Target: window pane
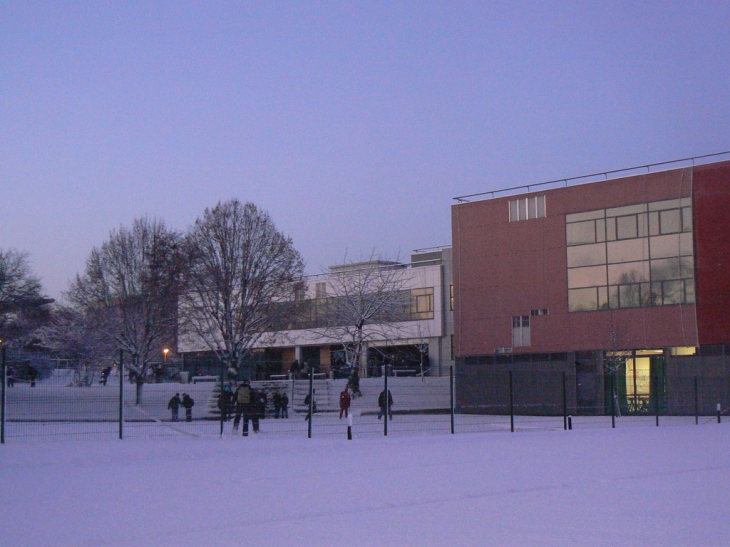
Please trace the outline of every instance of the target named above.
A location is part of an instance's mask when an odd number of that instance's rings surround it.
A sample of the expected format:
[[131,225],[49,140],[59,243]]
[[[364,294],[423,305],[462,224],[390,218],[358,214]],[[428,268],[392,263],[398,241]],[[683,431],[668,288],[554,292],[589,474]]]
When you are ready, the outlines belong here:
[[603,218],[604,216],[604,212],[601,208],[601,210],[597,210],[579,213],[566,214],[566,222],[569,223],[582,221],[587,220]]
[[648,225],[647,227],[648,222],[646,212],[641,214],[637,215],[638,231],[638,237],[648,237]]
[[519,212],[519,220],[527,220],[526,205],[526,199],[520,199],[518,200]]
[[611,241],[616,240],[616,218],[606,218],[606,240]]
[[667,200],[649,203],[649,209],[652,211],[656,211],[668,209],[676,209],[681,205],[681,201],[678,199],[673,199],[671,200]]
[[679,232],[681,227],[680,216],[680,209],[672,209],[674,210],[659,211],[660,231],[662,234],[675,233]]
[[682,281],[666,281],[662,283],[663,291],[663,304],[665,305],[678,304],[682,302]]
[[594,267],[576,268],[568,269],[568,287],[572,288],[589,287],[593,286],[606,285],[606,266],[592,266]]
[[568,291],[569,303],[569,311],[589,311],[598,309],[598,304],[596,296],[596,288],[588,288],[586,289],[576,289]]
[[670,234],[650,238],[651,258],[661,258],[676,257],[680,255],[680,234]]
[[509,202],[509,218],[510,222],[518,221],[519,220],[518,209],[518,204],[517,200],[513,200]]
[[681,257],[680,260],[680,265],[681,269],[680,274],[681,278],[686,279],[694,277],[694,262],[693,257]]
[[694,280],[690,279],[684,280],[685,290],[685,303],[695,303],[695,287]]
[[659,212],[650,212],[649,215],[649,236],[659,235]]
[[532,198],[527,198],[528,210],[528,218],[531,219],[537,218],[537,202],[536,197],[530,197]]
[[650,283],[641,283],[641,306],[646,307],[654,305],[653,297]]
[[584,245],[567,248],[567,259],[568,267],[576,267],[603,264],[606,262],[606,255],[605,244],[599,243],[600,244]]
[[637,238],[637,218],[635,214],[630,216],[619,217],[616,219],[617,225],[617,239]]
[[619,286],[610,286],[609,289],[609,306],[611,309],[615,309],[619,308]]
[[619,286],[620,308],[639,307],[641,303],[640,294],[640,285],[636,284],[624,285]]
[[643,238],[635,238],[631,240],[616,241],[607,243],[608,263],[629,262],[643,260],[647,259],[649,256],[647,244],[647,240]]
[[514,347],[518,347],[522,346],[521,327],[513,327],[512,338],[512,346]]
[[531,344],[530,327],[528,326],[530,325],[526,326],[523,325],[522,330],[522,345],[525,346],[530,346]]
[[682,224],[684,232],[691,232],[693,228],[692,210],[691,207],[685,207],[681,209],[682,213]]
[[598,289],[598,308],[602,310],[608,309],[608,288],[605,286],[599,286]]
[[566,225],[567,241],[567,245],[574,245],[588,243],[593,243],[596,241],[595,226],[595,221],[584,221],[586,222],[575,223]]
[[608,277],[609,285],[614,285],[636,283],[649,281],[648,261],[618,264],[608,266]]
[[680,258],[666,258],[668,259],[654,260],[651,261],[651,277],[652,281],[679,279],[681,278],[680,271]]
[[662,282],[651,282],[651,304],[657,306],[662,305],[663,298],[662,293]]
[[596,241],[601,242],[606,241],[606,224],[605,219],[600,219],[596,221]]
[[645,212],[647,208],[645,204],[637,204],[628,206],[606,209],[606,216],[618,217],[621,216],[634,215],[638,213]]
[[546,217],[546,210],[545,197],[546,196],[542,195],[541,196],[537,196],[537,216],[540,217]]

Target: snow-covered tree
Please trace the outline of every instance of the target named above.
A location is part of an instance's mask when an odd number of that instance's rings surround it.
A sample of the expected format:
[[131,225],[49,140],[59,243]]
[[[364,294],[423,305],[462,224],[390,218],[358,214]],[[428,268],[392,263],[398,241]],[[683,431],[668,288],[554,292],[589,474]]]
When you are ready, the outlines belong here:
[[406,289],[408,278],[405,267],[397,260],[386,260],[373,253],[365,259],[354,261],[345,261],[343,265],[330,268],[327,280],[327,298],[317,308],[317,321],[322,325],[312,330],[314,335],[342,344],[348,356],[348,363],[366,374],[366,364],[365,346],[369,341],[395,339],[402,328],[401,322],[409,320],[410,294]]
[[137,375],[137,403],[140,397],[142,385],[151,362],[159,356],[163,345],[169,342],[174,336],[177,320],[177,299],[183,284],[185,263],[182,259],[180,234],[167,229],[163,221],[144,217],[134,221],[131,228],[122,227],[110,234],[109,240],[91,252],[83,275],[78,275],[67,293],[67,298],[108,342],[125,351],[130,356],[129,366]]
[[10,344],[18,346],[27,344],[29,334],[45,320],[48,312],[46,305],[54,301],[44,296],[40,280],[32,273],[27,254],[13,249],[5,250],[0,250],[0,338]]
[[227,366],[239,370],[250,349],[260,337],[281,319],[278,315],[291,310],[273,304],[291,299],[304,269],[303,262],[291,239],[278,230],[269,214],[252,203],[243,203],[235,199],[218,203],[214,208],[205,210],[203,216],[197,220],[186,236],[186,247],[190,265],[187,288],[181,298],[180,313],[181,336],[188,346],[206,348]]

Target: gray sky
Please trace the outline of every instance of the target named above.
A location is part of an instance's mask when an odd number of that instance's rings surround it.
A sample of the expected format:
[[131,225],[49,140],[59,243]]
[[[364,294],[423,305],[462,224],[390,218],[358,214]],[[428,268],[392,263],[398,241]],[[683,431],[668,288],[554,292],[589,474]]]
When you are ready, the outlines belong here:
[[234,196],[267,208],[280,229],[293,237],[312,274],[341,260],[346,250],[354,258],[373,250],[406,255],[414,248],[449,243],[452,196],[730,149],[730,3],[726,2],[381,2],[44,2],[0,0],[0,247],[26,250],[48,293],[56,298],[75,274],[83,270],[90,249],[101,244],[112,230],[144,214],[163,218],[170,226],[185,230],[206,207]]

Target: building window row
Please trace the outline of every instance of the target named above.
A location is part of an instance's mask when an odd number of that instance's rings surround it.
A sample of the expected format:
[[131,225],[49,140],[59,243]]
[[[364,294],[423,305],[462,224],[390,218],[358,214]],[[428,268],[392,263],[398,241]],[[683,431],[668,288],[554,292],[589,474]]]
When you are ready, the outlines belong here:
[[569,311],[583,311],[691,303],[695,302],[693,245],[692,238],[692,211],[688,198],[683,198],[566,215],[566,232]]
[[546,205],[545,194],[539,196],[535,196],[513,200],[509,201],[509,222],[522,221],[537,218],[542,218],[546,216]]

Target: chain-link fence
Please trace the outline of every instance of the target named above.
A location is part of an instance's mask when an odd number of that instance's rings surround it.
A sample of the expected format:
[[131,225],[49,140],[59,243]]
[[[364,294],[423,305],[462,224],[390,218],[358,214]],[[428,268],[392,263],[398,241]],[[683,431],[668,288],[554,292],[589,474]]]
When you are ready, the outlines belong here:
[[42,437],[71,438],[192,437],[275,436],[335,436],[357,438],[387,435],[408,435],[574,429],[717,423],[729,405],[727,377],[636,377],[594,376],[556,372],[480,371],[479,376],[417,377],[397,377],[390,372],[378,378],[334,379],[316,373],[305,379],[275,379],[244,382],[220,369],[217,374],[162,376],[142,382],[125,374],[124,362],[97,373],[56,362],[42,367],[3,360],[2,375],[1,436],[3,442]]

